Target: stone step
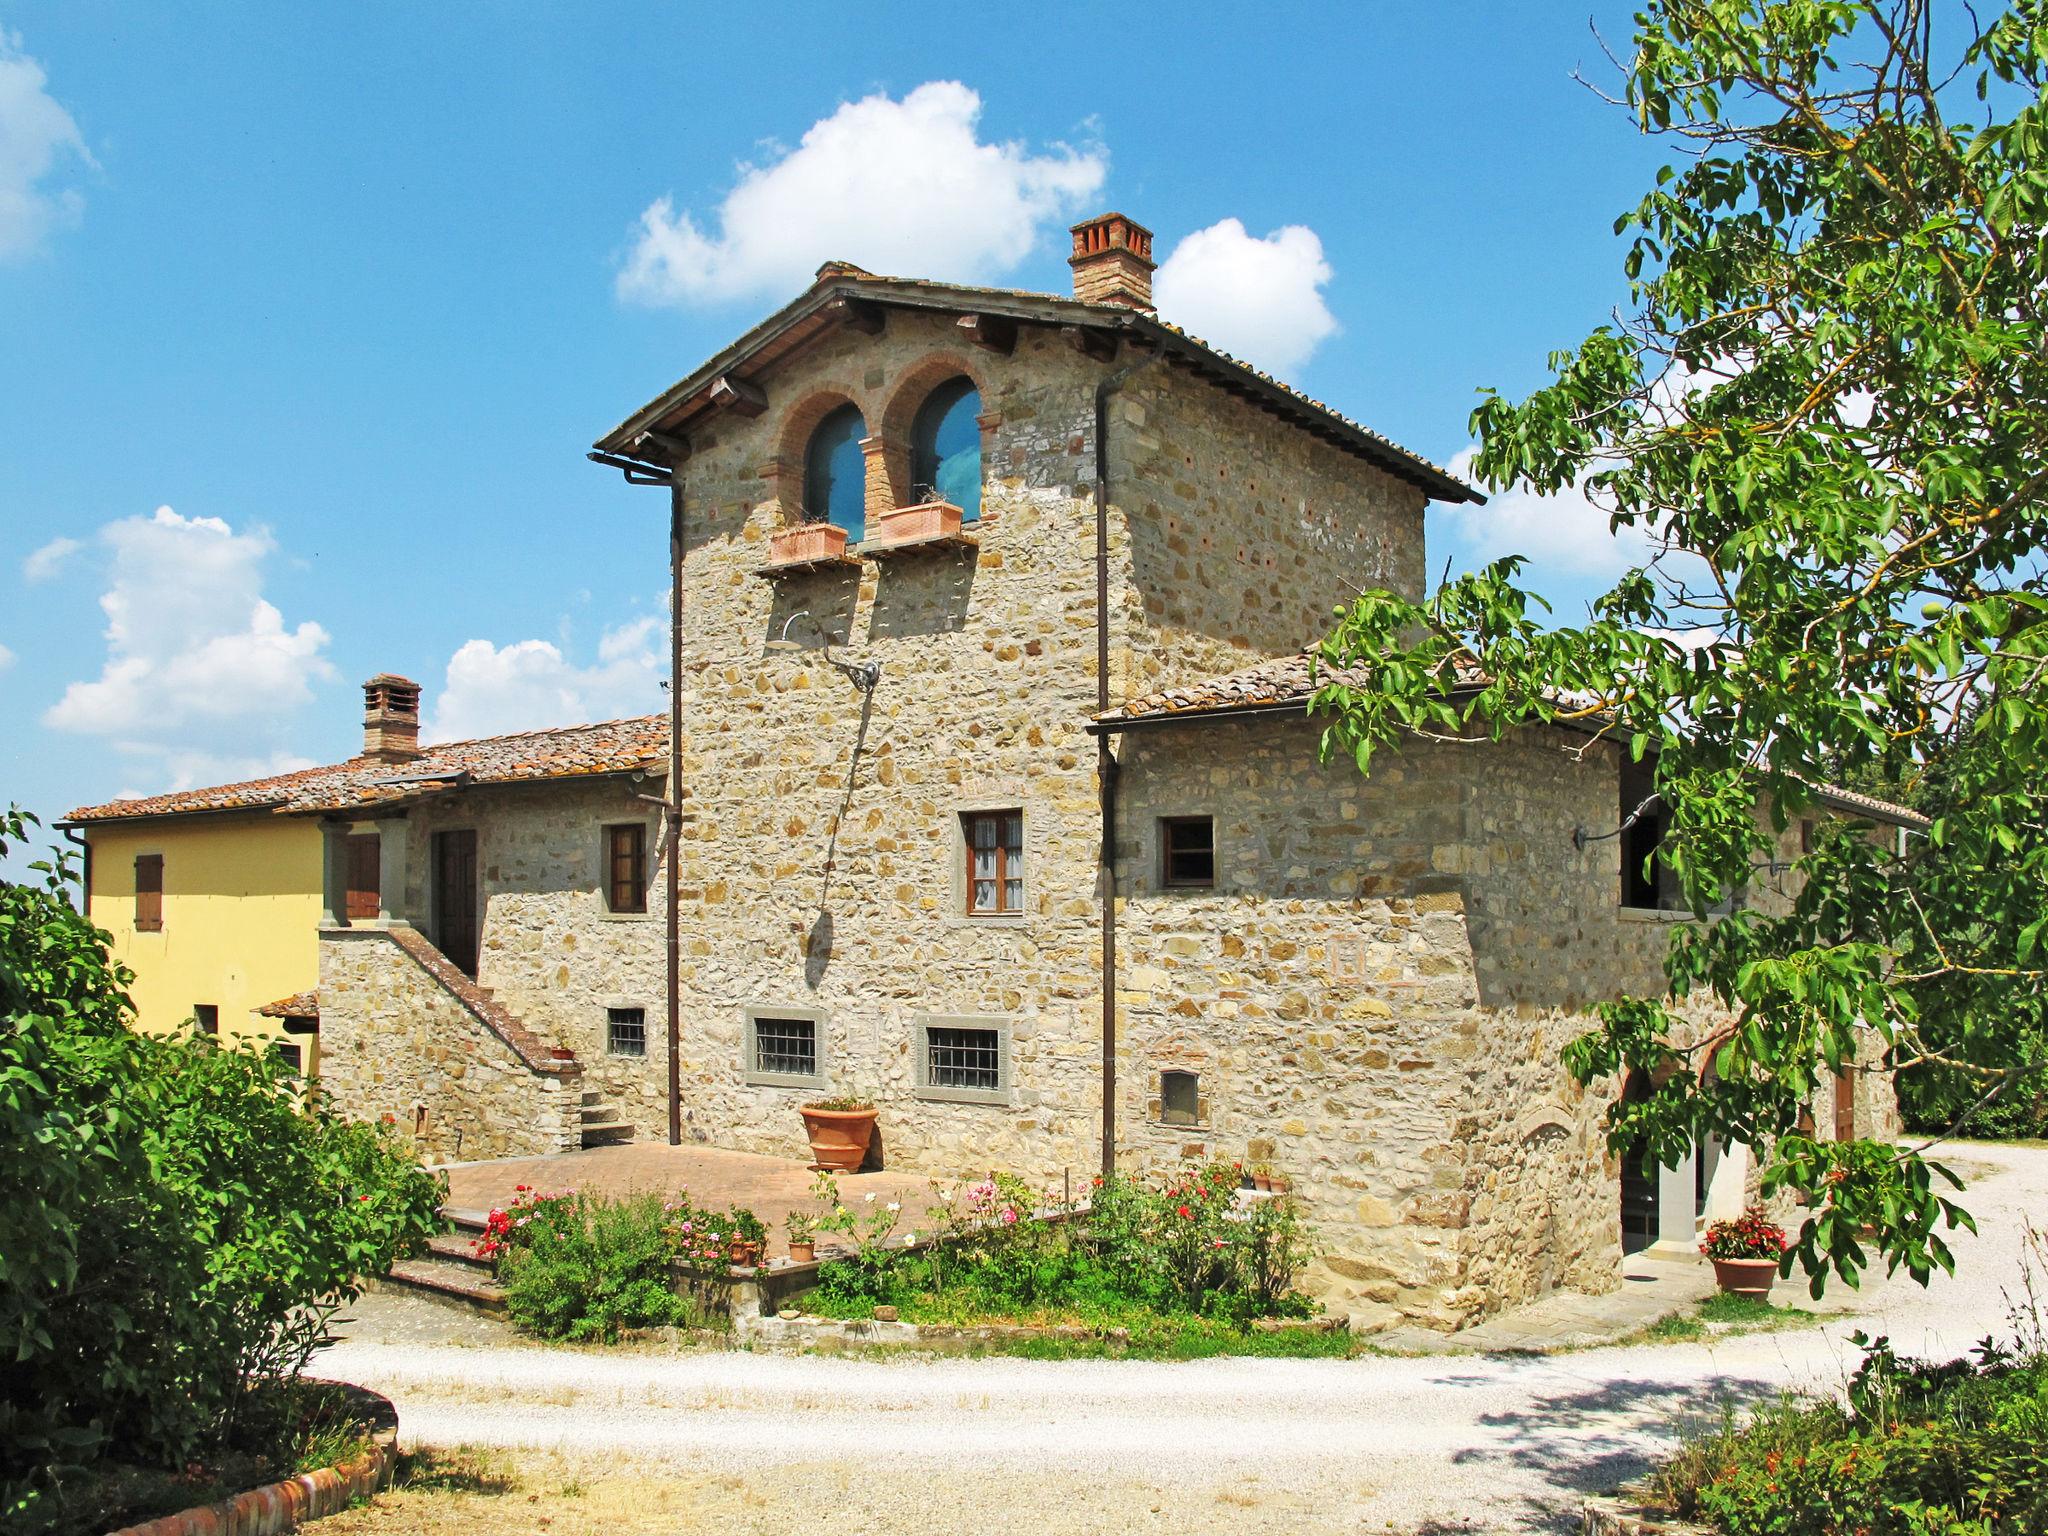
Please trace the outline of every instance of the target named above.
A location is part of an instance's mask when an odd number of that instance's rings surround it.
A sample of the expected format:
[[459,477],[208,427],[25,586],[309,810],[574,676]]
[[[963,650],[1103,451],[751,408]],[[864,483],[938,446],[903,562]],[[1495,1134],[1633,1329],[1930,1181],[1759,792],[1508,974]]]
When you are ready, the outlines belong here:
[[591,1105],[586,1103],[581,1109],[581,1122],[586,1128],[614,1123],[620,1120],[619,1112],[615,1106],[608,1104]]
[[582,1145],[587,1148],[595,1146],[620,1144],[631,1141],[634,1135],[634,1128],[630,1123],[619,1121],[593,1123],[586,1120],[582,1130]]
[[459,1264],[489,1274],[491,1267],[490,1262],[477,1256],[474,1249],[477,1234],[466,1232],[441,1234],[429,1239],[428,1254],[435,1259]]
[[489,1213],[485,1210],[455,1207],[445,1205],[440,1208],[438,1213],[454,1230],[457,1235],[472,1235],[481,1232],[486,1226]]
[[603,1090],[585,1089],[582,1095],[582,1104],[586,1110],[605,1103]]
[[386,1284],[442,1302],[495,1312],[504,1307],[504,1291],[490,1277],[467,1265],[436,1257],[399,1261],[384,1278]]

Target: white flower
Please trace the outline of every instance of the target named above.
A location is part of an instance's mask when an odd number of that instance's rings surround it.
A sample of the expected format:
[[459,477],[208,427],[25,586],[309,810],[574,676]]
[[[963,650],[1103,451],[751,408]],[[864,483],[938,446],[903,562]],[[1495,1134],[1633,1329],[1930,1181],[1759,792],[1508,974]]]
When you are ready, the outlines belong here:
[[900,1202],[892,1201],[887,1204],[886,1209],[891,1212],[897,1212],[901,1210],[901,1206]]
[[874,1202],[877,1197],[874,1192],[869,1192],[864,1195],[864,1202],[870,1204]]

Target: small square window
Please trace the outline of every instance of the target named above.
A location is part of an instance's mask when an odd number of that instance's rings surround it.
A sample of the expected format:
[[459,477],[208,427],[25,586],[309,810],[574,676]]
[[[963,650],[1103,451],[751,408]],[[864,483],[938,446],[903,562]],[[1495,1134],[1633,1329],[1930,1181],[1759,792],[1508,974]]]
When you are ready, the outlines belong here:
[[629,1057],[645,1057],[646,1051],[645,1009],[636,1007],[613,1007],[607,1009],[607,1051],[609,1055]]
[[766,1007],[747,1010],[744,1042],[744,1081],[755,1085],[817,1088],[826,1086],[824,1014],[809,1010]]
[[643,823],[608,825],[604,828],[606,865],[605,884],[608,911],[618,914],[644,914],[647,909],[647,866],[646,853],[647,829]]
[[1160,1078],[1161,1121],[1166,1124],[1191,1125],[1198,1123],[1200,1110],[1199,1077],[1196,1073],[1180,1070],[1162,1071]]
[[1164,887],[1207,888],[1216,884],[1216,872],[1213,816],[1188,816],[1164,818],[1160,824],[1161,880]]
[[965,863],[966,911],[973,916],[1022,914],[1024,898],[1023,817],[1020,809],[1007,811],[967,813],[962,818]]
[[999,1019],[973,1018],[931,1018],[918,1021],[916,1044],[916,1086],[919,1097],[958,1102],[1000,1104],[1010,1102],[1011,1082],[1007,1025]]
[[193,1014],[199,1033],[210,1036],[218,1036],[218,1005],[201,1003],[193,1006]]
[[272,1050],[281,1062],[294,1074],[301,1074],[303,1070],[303,1057],[301,1048],[296,1042],[278,1041],[273,1043]]

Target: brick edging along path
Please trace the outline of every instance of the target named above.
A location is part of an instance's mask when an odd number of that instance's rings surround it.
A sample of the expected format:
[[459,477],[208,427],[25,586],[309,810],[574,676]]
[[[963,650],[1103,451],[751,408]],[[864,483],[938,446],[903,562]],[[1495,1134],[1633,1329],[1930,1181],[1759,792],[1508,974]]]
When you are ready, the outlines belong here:
[[370,1450],[348,1462],[287,1478],[208,1505],[199,1506],[115,1531],[110,1536],[277,1536],[307,1521],[346,1510],[356,1499],[369,1497],[389,1485],[397,1464],[397,1410],[383,1395],[356,1388],[352,1389],[374,1403],[373,1414],[378,1423]]

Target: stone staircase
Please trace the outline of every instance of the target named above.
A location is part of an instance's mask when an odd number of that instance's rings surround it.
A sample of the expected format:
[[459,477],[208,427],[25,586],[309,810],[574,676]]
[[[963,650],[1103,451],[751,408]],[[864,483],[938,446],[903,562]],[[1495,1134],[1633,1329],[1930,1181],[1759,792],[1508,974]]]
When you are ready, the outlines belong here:
[[631,1142],[635,1134],[633,1125],[622,1119],[616,1107],[608,1102],[600,1091],[586,1089],[582,1095],[581,1122],[581,1143],[584,1148],[619,1145]]
[[395,1264],[383,1279],[383,1284],[453,1306],[497,1312],[504,1308],[504,1293],[493,1276],[490,1263],[474,1255],[473,1244],[484,1228],[488,1213],[443,1207],[441,1212],[454,1230],[430,1239],[425,1255]]

